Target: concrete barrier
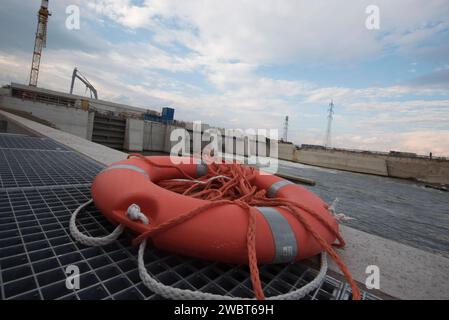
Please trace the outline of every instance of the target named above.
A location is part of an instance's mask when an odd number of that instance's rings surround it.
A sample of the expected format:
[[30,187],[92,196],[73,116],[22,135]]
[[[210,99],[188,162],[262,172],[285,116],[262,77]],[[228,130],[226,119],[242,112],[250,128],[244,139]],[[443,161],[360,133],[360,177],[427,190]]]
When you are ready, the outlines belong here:
[[294,144],[291,144],[279,142],[278,145],[278,157],[279,159],[292,161],[294,158],[296,148]]
[[298,153],[298,162],[305,164],[329,168],[349,171],[363,173],[379,175],[384,176],[388,176],[388,172],[386,162],[384,158],[374,156],[370,155],[340,152],[341,151],[327,150],[308,150],[300,149]]
[[165,124],[157,122],[148,121],[144,121],[143,145],[143,150],[155,151],[159,152],[163,152],[165,148],[165,140],[166,128]]
[[[180,144],[181,140],[176,141],[172,141],[171,138],[172,132],[177,129],[180,129],[179,133],[183,132],[182,138],[184,142],[183,149],[184,152],[191,152],[191,151],[193,147],[193,136],[190,134],[185,130],[183,128],[177,127],[173,125],[167,124],[165,127],[164,149],[164,152],[169,153],[176,151],[173,148],[175,145],[179,147],[181,146]],[[174,134],[174,138],[178,137]]]
[[88,129],[89,117],[89,112],[72,107],[68,107],[24,100],[9,96],[4,95],[0,97],[0,107],[27,112],[36,117],[50,122],[63,131],[73,134],[82,138],[89,139],[89,132],[91,134]]
[[108,165],[127,158],[127,154],[87,140],[72,134],[64,132],[18,116],[4,111],[0,110],[0,115],[2,116],[15,126],[23,128],[24,132],[38,136],[48,137],[77,151],[103,164]]
[[288,160],[296,161],[305,164],[334,169],[392,177],[397,178],[411,179],[427,183],[449,185],[449,160],[435,158],[431,160],[425,157],[397,156],[387,154],[364,152],[358,152],[345,150],[323,149],[315,149],[301,148],[295,152],[293,158]]
[[143,151],[144,124],[142,120],[130,118],[126,118],[126,127],[124,143],[124,150],[131,151]]
[[416,179],[416,180],[429,183],[449,185],[449,161],[447,161],[436,159],[432,160],[416,158],[418,159],[409,158],[389,157],[386,160],[389,176],[393,177],[411,179]]

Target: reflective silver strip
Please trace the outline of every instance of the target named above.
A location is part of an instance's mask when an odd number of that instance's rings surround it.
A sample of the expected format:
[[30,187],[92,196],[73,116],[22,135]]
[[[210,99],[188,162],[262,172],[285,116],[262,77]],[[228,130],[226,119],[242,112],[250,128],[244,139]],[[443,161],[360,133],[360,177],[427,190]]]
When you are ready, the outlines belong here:
[[114,169],[127,169],[135,171],[144,174],[148,179],[149,177],[146,171],[139,167],[133,165],[121,164],[116,164],[118,165],[113,165],[108,167],[101,171],[102,172],[108,171]]
[[297,255],[298,250],[297,245],[296,238],[290,225],[287,219],[278,211],[272,207],[256,207],[262,214],[268,223],[272,232],[276,252],[275,257],[272,263],[286,263],[294,261]]
[[203,163],[201,159],[197,159],[197,177],[200,177],[206,174],[208,169],[206,163]]
[[282,180],[272,184],[268,189],[267,192],[267,196],[271,198],[276,196],[278,190],[284,186],[294,184],[293,182],[286,180]]

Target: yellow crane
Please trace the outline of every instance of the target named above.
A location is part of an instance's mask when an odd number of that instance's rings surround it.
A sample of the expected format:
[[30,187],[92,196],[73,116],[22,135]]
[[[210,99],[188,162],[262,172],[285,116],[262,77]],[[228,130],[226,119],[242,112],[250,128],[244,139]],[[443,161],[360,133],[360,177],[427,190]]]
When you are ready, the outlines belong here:
[[30,86],[37,86],[38,77],[39,73],[39,69],[42,52],[42,50],[46,45],[47,26],[48,18],[51,15],[48,10],[48,6],[49,0],[42,0],[40,8],[38,12],[38,22],[35,40],[35,43],[33,55],[29,83]]

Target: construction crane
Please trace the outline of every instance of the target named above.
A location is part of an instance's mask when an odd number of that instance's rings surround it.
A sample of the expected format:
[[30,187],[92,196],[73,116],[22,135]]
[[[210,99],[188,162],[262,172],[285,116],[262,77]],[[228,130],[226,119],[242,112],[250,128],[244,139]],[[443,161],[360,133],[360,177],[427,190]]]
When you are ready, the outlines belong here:
[[288,124],[289,118],[287,115],[285,118],[283,132],[283,141],[286,142],[287,142],[288,136]]
[[331,102],[329,104],[328,114],[328,118],[326,134],[325,138],[324,145],[326,148],[330,148],[331,146],[331,128],[333,117],[334,112],[333,108],[334,108],[333,100],[331,100]]
[[86,77],[85,77],[80,73],[76,67],[75,67],[72,74],[72,78],[70,90],[70,94],[73,94],[73,92],[75,80],[77,78],[86,85],[86,90],[89,89],[91,98],[93,97],[98,100],[98,96],[97,91],[93,85],[88,81]]
[[29,83],[30,86],[37,86],[38,77],[39,73],[40,62],[43,48],[46,47],[47,27],[48,17],[52,15],[48,12],[48,0],[42,0],[40,8],[38,12],[38,22],[36,34],[35,39],[35,43],[32,61]]

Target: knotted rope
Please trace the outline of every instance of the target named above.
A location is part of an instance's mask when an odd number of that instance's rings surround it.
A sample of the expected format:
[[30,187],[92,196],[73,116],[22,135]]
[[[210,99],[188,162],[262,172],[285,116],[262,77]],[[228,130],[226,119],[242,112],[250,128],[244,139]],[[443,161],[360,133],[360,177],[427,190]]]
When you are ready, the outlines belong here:
[[258,189],[252,183],[257,174],[257,169],[234,163],[213,163],[209,165],[207,174],[199,178],[195,179],[186,173],[181,167],[172,165],[161,165],[140,154],[130,154],[127,158],[136,157],[155,167],[173,168],[179,171],[186,179],[161,180],[158,185],[164,188],[184,195],[211,201],[204,205],[196,208],[160,224],[141,234],[133,240],[134,244],[138,244],[145,240],[176,226],[212,208],[224,205],[234,204],[244,209],[248,215],[247,241],[248,261],[253,289],[257,299],[265,299],[259,275],[257,262],[255,236],[256,232],[256,212],[254,206],[260,206],[282,207],[286,209],[296,218],[321,246],[324,251],[328,253],[343,273],[351,287],[354,300],[360,300],[360,291],[344,262],[332,247],[325,240],[308,222],[304,213],[311,215],[315,218],[338,239],[337,247],[344,247],[345,243],[340,233],[319,214],[301,203],[283,198],[268,198],[264,189]]

